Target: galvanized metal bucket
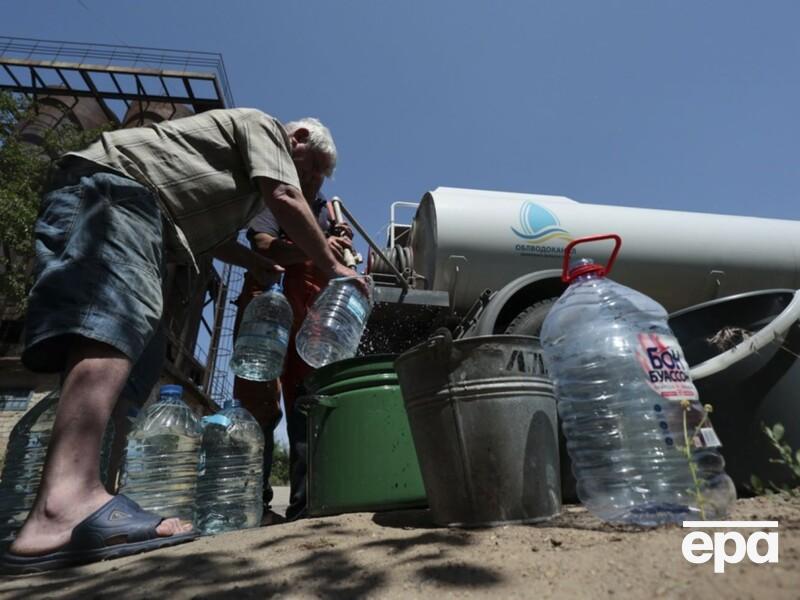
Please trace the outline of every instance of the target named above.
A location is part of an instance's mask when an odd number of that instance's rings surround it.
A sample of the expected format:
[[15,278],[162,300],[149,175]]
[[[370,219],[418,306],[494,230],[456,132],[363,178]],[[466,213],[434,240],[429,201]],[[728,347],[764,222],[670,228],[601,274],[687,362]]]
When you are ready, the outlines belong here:
[[530,336],[504,335],[478,337],[453,341],[448,331],[442,329],[426,342],[402,354],[395,363],[433,519],[438,524],[448,526],[479,526],[541,521],[557,515],[561,509],[556,405],[552,384],[546,372],[538,339]]

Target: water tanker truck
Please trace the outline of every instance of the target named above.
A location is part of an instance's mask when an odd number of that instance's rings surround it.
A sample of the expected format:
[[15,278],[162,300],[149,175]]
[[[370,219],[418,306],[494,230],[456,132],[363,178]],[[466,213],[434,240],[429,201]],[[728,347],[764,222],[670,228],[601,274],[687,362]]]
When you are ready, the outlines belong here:
[[[579,203],[566,197],[439,187],[423,196],[410,226],[396,223],[396,211],[415,204],[397,203],[392,206],[388,248],[371,250],[367,269],[376,280],[377,317],[396,322],[400,310],[409,310],[408,318],[458,326],[460,335],[485,335],[505,333],[537,334],[546,313],[565,288],[561,275],[564,249],[571,239],[603,233],[618,233],[624,242],[611,277],[654,298],[670,312],[737,293],[775,288],[796,289],[800,286],[800,222],[796,221]],[[579,253],[602,263],[611,253],[611,241],[580,246]]]
[[[795,221],[578,203],[563,197],[440,187],[426,194],[418,204],[396,203],[392,206],[388,248],[379,248],[372,242],[367,271],[374,275],[376,302],[360,353],[400,353],[428,337],[439,327],[448,327],[455,338],[510,333],[536,336],[550,308],[567,286],[561,279],[565,248],[572,239],[614,232],[622,238],[622,246],[610,276],[617,281],[653,297],[671,313],[670,324],[681,342],[704,401],[716,405],[714,423],[723,440],[736,441],[723,446],[728,472],[742,489],[755,472],[775,483],[789,484],[791,471],[774,464],[775,452],[760,427],[782,422],[787,428],[784,438],[794,449],[800,445],[798,388],[800,384],[800,293],[792,292],[800,287],[800,221]],[[578,245],[577,254],[605,264],[612,251],[612,241]],[[564,498],[574,498],[573,482],[562,446],[562,481]],[[395,214],[401,208],[417,209],[410,226],[396,223]],[[737,332],[722,350],[715,342],[720,333]]]

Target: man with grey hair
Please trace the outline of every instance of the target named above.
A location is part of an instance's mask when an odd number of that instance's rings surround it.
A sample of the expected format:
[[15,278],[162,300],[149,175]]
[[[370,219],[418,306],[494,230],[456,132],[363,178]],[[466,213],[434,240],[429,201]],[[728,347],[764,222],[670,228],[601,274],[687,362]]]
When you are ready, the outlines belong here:
[[[285,267],[284,293],[292,309],[293,321],[283,372],[279,381],[249,381],[238,377],[234,377],[234,394],[259,422],[265,435],[263,496],[265,524],[279,522],[284,518],[269,510],[274,491],[269,483],[274,447],[274,431],[281,419],[280,399],[283,395],[289,442],[291,495],[286,517],[291,519],[300,515],[305,505],[304,481],[305,447],[301,446],[298,432],[304,428],[304,420],[293,409],[296,394],[293,382],[300,380],[307,372],[294,347],[294,338],[310,304],[327,281],[324,275],[311,264],[303,251],[289,239],[269,208],[265,208],[249,224],[247,236],[254,251]],[[327,202],[320,192],[324,178],[332,176],[337,160],[336,148],[329,130],[318,119],[310,117],[284,124],[292,140],[302,140],[317,151],[318,166],[295,160],[301,179],[301,188],[319,228],[337,259],[343,261],[343,248],[352,249],[349,229],[333,236],[333,222],[327,209]],[[244,279],[241,292],[235,303],[238,308],[234,329],[234,336],[238,335],[239,324],[249,303],[267,288],[248,272]],[[281,239],[274,239],[268,235],[280,235]]]
[[[298,132],[304,132],[299,135],[305,139],[307,144],[318,153],[326,157],[327,161],[327,168],[322,173],[307,168],[302,162],[298,169],[302,169],[307,177],[305,182],[301,176],[301,183],[315,184],[317,189],[321,186],[323,179],[332,175],[335,169],[337,160],[337,151],[330,130],[315,117],[307,117],[302,119],[286,123],[285,128],[290,137],[294,139],[298,137]],[[312,172],[316,174],[317,178],[311,178]]]
[[43,199],[35,229],[37,259],[34,284],[29,297],[23,363],[33,371],[62,373],[60,398],[38,495],[28,518],[0,562],[0,569],[13,573],[47,570],[145,551],[190,540],[198,535],[189,523],[149,513],[124,496],[107,494],[99,478],[99,457],[102,435],[123,385],[153,337],[162,317],[162,278],[167,260],[196,266],[195,255],[209,253],[220,260],[248,269],[261,282],[279,267],[235,240],[237,234],[265,205],[327,278],[352,274],[336,258],[318,227],[301,190],[333,170],[336,156],[318,149],[333,141],[316,126],[298,125],[290,133],[275,119],[256,109],[227,109],[138,128],[108,132],[85,150],[65,155],[57,165]]

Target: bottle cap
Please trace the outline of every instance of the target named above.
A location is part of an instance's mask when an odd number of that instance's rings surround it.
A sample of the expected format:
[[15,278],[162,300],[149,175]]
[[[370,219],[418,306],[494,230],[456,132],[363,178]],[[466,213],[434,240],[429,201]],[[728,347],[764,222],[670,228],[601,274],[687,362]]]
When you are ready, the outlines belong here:
[[595,264],[593,260],[588,258],[582,258],[577,260],[570,262],[569,269],[569,279],[571,280],[579,276],[590,273],[594,273],[601,277],[605,276],[606,269],[603,265]]
[[162,385],[159,391],[159,395],[182,395],[183,389],[181,385],[173,384],[166,385]]

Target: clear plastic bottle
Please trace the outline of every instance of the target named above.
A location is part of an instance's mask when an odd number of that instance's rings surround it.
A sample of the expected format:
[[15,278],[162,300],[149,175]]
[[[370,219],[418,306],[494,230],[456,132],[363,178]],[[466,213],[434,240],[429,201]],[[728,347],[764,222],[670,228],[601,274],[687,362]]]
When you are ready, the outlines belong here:
[[716,447],[720,445],[694,387],[680,345],[668,326],[666,309],[650,298],[605,277],[622,243],[618,236],[598,236],[572,242],[564,251],[567,257],[575,243],[611,237],[618,242],[607,269],[586,259],[573,263],[564,279],[571,284],[550,311],[542,327],[541,339],[549,372],[554,381],[559,411],[580,499],[591,513],[606,521],[651,526],[665,523],[725,517],[736,497],[734,485],[724,470],[724,460]]
[[224,403],[221,411],[203,419],[202,457],[200,462],[195,523],[202,534],[206,535],[259,526],[263,511],[263,456],[265,440],[261,427],[254,417],[235,400],[229,400]]
[[278,378],[281,373],[287,349],[292,321],[292,310],[281,289],[280,284],[273,284],[270,289],[253,299],[246,308],[234,346],[233,355],[230,362],[230,367],[234,374],[244,379],[256,381],[270,381]]
[[139,414],[128,436],[119,491],[138,503],[141,507],[165,518],[178,517],[186,521],[193,519],[197,478],[197,466],[200,454],[201,432],[198,419],[190,408],[182,399],[182,387],[178,385],[165,385],[160,388],[159,399]]
[[[39,486],[43,467],[47,453],[60,395],[59,390],[55,390],[30,409],[18,422],[10,434],[0,484],[0,545],[12,541],[16,533],[24,522],[35,500]],[[109,421],[102,443],[100,459],[100,469],[101,479],[105,480],[114,432],[113,422]]]
[[332,279],[309,309],[296,338],[297,351],[301,358],[312,367],[316,368],[355,356],[362,335],[372,309],[372,280],[367,275],[366,279],[370,292],[368,297],[361,292],[355,283],[359,276]]

